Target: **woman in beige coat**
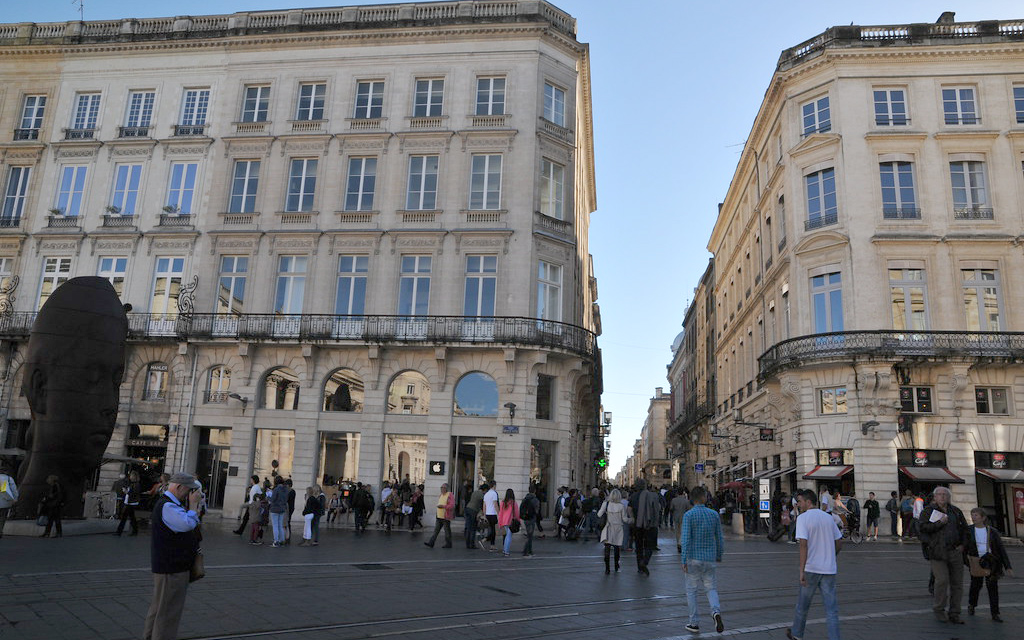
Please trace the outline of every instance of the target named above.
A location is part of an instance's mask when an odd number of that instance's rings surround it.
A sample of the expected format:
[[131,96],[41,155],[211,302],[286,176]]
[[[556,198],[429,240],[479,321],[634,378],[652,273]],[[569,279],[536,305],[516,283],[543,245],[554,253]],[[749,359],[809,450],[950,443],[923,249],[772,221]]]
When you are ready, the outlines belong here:
[[624,540],[624,524],[633,521],[628,508],[622,504],[622,497],[619,489],[613,489],[608,498],[602,505],[598,513],[598,517],[607,516],[607,522],[602,530],[600,540],[604,545],[604,553],[605,573],[610,574],[610,558],[612,549],[614,548],[615,571],[619,572],[621,547]]

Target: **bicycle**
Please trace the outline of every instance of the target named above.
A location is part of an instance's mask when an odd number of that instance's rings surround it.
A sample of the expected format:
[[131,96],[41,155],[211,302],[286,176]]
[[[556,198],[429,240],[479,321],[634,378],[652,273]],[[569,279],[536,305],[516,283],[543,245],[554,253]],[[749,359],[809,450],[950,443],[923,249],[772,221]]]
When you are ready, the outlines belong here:
[[844,520],[844,524],[841,528],[842,535],[844,540],[848,539],[855,544],[859,544],[863,542],[864,538],[863,534],[860,532],[859,521],[855,520],[851,518],[852,522],[848,522]]

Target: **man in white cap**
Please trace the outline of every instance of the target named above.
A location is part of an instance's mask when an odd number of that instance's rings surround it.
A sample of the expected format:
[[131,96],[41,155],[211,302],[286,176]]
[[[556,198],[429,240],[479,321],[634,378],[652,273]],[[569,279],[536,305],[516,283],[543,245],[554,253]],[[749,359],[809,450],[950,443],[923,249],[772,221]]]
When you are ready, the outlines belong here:
[[197,512],[202,496],[201,485],[192,474],[176,473],[170,477],[168,489],[158,499],[153,509],[151,520],[152,537],[151,554],[151,564],[154,577],[154,593],[145,623],[144,640],[175,640],[184,606],[191,568],[199,549],[199,516]]

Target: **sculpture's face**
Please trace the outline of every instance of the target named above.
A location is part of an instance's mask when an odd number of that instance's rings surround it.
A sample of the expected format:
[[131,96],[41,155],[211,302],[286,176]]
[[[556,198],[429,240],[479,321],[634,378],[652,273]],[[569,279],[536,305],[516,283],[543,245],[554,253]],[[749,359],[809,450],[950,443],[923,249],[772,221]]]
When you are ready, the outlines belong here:
[[73,475],[88,473],[99,464],[115,426],[119,401],[119,389],[123,375],[127,321],[121,304],[109,283],[99,278],[75,278],[59,288],[44,305],[37,318],[26,354],[23,388],[33,414],[32,453],[60,459],[65,471]]

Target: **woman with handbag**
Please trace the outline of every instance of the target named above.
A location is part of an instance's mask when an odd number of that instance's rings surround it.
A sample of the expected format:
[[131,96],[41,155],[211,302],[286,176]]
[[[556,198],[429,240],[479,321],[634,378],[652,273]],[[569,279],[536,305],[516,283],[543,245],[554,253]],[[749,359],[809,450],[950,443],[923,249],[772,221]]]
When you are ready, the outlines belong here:
[[503,533],[503,556],[508,557],[510,554],[512,535],[520,530],[519,509],[514,492],[511,488],[507,488],[504,500],[499,505],[498,520],[498,527],[502,529]]
[[605,574],[610,574],[611,552],[614,548],[615,571],[619,572],[621,549],[625,535],[625,525],[631,521],[627,509],[623,504],[621,492],[617,489],[613,489],[608,498],[602,505],[598,512],[598,518],[606,521],[600,535],[600,542],[604,543],[604,552]]
[[987,524],[987,518],[983,508],[977,507],[970,511],[973,524],[966,548],[966,562],[970,569],[971,578],[968,603],[968,614],[974,616],[983,581],[987,588],[992,619],[996,622],[1003,622],[1000,616],[999,604],[998,581],[1004,574],[1013,577],[1011,564],[998,531]]

